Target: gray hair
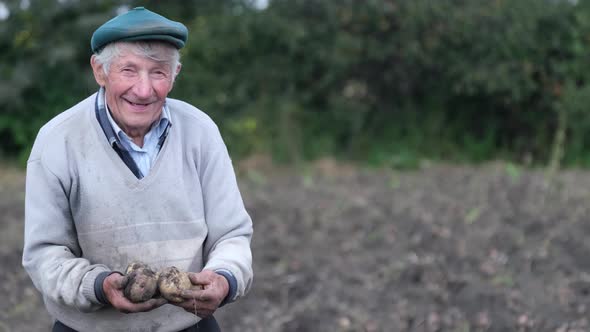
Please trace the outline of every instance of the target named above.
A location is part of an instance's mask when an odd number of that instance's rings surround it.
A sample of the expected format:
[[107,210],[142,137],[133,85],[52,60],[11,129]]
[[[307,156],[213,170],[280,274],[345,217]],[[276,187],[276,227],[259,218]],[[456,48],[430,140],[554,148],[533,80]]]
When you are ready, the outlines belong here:
[[124,50],[129,50],[135,54],[159,62],[164,62],[170,65],[173,81],[175,78],[177,73],[177,69],[180,65],[180,55],[178,49],[164,42],[154,41],[135,41],[131,42],[116,42],[108,44],[101,50],[95,54],[95,58],[98,63],[102,65],[104,73],[107,75],[111,64],[114,59],[122,54]]

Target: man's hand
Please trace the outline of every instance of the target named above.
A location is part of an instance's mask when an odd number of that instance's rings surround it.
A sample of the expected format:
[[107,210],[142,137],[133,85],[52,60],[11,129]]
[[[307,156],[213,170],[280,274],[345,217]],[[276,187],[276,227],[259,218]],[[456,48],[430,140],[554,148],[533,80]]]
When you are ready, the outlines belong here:
[[124,296],[123,291],[128,281],[128,277],[122,275],[117,273],[113,273],[106,278],[103,283],[103,290],[107,299],[112,306],[121,312],[128,313],[150,311],[168,302],[162,298],[154,298],[144,302],[138,303],[134,303],[130,301]]
[[205,318],[213,314],[228,294],[229,290],[229,285],[225,277],[210,270],[204,270],[199,273],[189,273],[189,278],[194,286],[202,286],[183,291],[180,295],[187,301],[175,304],[189,312],[193,313],[202,318]]

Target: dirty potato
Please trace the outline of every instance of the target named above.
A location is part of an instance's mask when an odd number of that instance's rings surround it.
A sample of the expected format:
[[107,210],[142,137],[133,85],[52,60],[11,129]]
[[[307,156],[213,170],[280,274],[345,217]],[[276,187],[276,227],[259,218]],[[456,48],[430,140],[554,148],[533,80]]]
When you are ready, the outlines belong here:
[[146,264],[141,262],[133,262],[129,264],[126,269],[125,274],[128,275],[133,272],[138,270],[141,269],[149,268],[150,267]]
[[179,271],[176,267],[172,266],[159,271],[158,286],[161,295],[166,299],[171,302],[175,302],[177,303],[185,300],[179,295],[183,290],[190,289],[192,284],[186,272]]
[[156,273],[152,270],[146,264],[138,262],[134,262],[129,264],[126,270],[126,274],[129,279],[124,291],[124,296],[134,303],[147,301],[153,297],[157,289],[157,281],[158,279]]

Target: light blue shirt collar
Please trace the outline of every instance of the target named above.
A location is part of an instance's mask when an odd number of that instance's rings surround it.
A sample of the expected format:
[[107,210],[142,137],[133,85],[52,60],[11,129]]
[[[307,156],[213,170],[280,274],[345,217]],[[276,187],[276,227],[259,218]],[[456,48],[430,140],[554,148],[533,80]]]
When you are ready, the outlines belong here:
[[143,176],[147,176],[156,160],[158,154],[160,150],[162,141],[161,139],[162,135],[166,135],[166,131],[171,124],[169,108],[164,104],[159,120],[155,121],[152,125],[149,131],[145,134],[142,148],[135,144],[132,140],[117,124],[114,120],[108,108],[105,96],[105,106],[108,120],[120,142],[120,146],[127,151]]

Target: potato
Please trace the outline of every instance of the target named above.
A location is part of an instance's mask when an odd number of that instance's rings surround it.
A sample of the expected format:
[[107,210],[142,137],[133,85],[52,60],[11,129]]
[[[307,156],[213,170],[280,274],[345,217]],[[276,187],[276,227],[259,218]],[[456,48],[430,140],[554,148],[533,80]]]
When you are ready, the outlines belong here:
[[178,303],[184,301],[184,298],[180,297],[180,293],[184,290],[191,288],[192,284],[186,272],[179,271],[176,267],[172,266],[159,271],[158,286],[159,291],[162,296],[169,301]]
[[125,273],[127,275],[137,270],[142,269],[148,268],[150,267],[146,264],[141,262],[131,262],[127,267]]
[[143,302],[152,298],[155,294],[157,290],[157,281],[158,279],[156,273],[145,264],[138,262],[130,263],[125,271],[129,279],[124,291],[124,295],[132,302]]

